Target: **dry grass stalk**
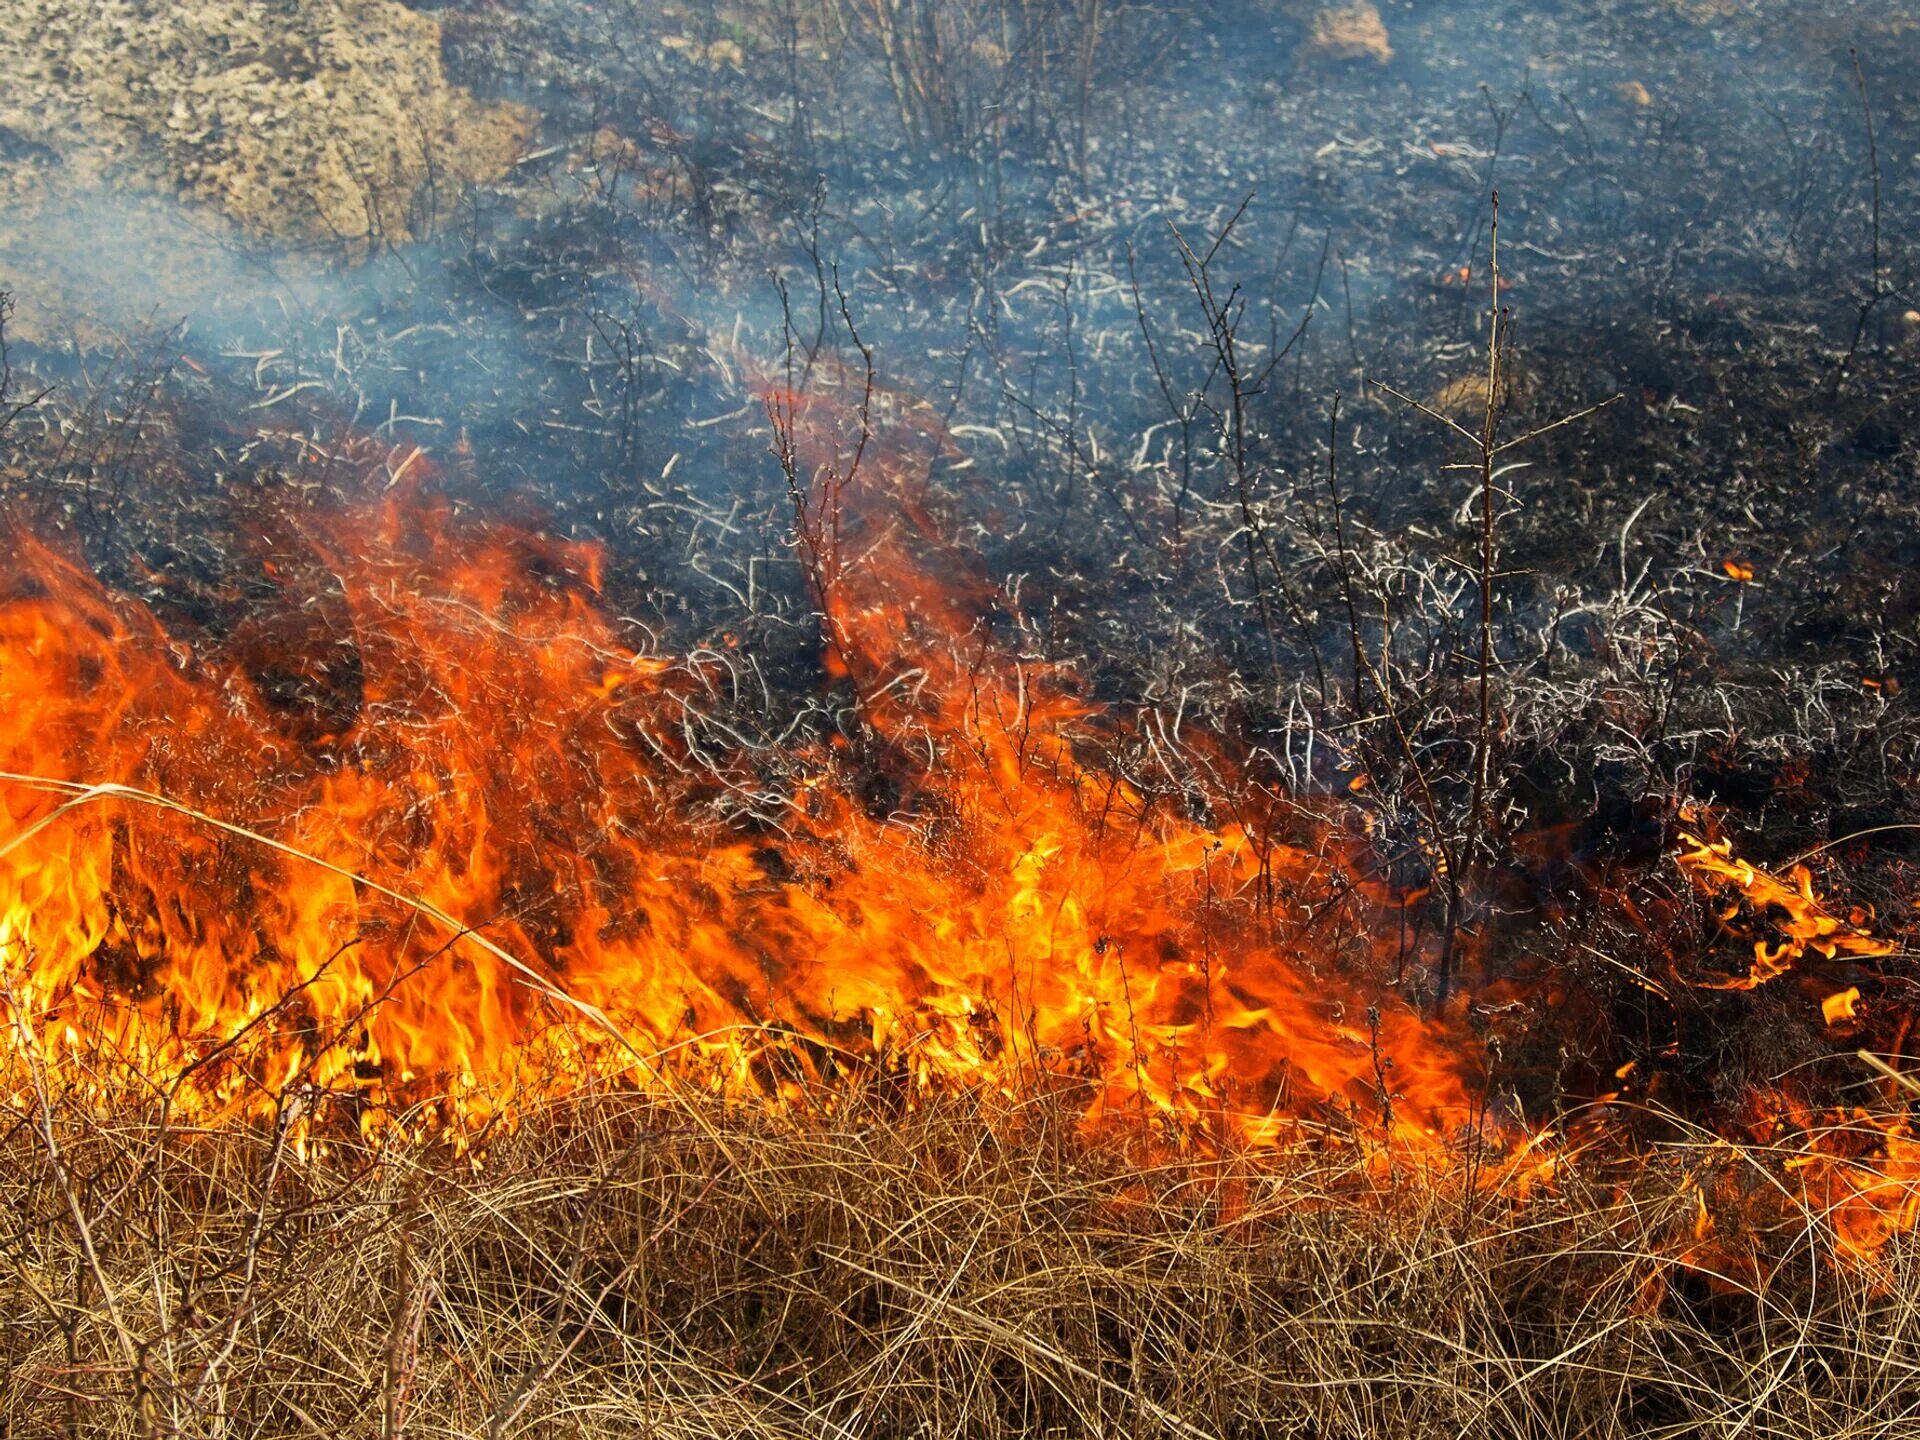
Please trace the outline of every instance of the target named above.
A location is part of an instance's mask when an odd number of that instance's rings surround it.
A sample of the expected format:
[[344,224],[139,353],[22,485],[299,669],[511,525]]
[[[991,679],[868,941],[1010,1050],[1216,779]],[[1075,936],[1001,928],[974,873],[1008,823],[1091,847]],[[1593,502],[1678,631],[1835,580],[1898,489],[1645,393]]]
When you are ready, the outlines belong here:
[[1765,1156],[1687,1141],[1616,1171],[1568,1161],[1531,1194],[1473,1195],[1356,1147],[1275,1156],[1147,1157],[1132,1141],[1082,1136],[1076,1098],[908,1097],[876,1078],[805,1118],[688,1100],[589,1095],[530,1114],[478,1159],[390,1141],[288,1144],[301,1096],[274,1123],[202,1134],[165,1126],[158,1101],[98,1110],[15,1077],[5,1144],[4,1418],[13,1435],[636,1436],[1176,1435],[1827,1436],[1892,1434],[1911,1409],[1920,1354],[1920,1290],[1900,1238],[1875,1270],[1835,1266],[1821,1216],[1786,1203],[1769,1230],[1720,1236],[1729,1254],[1751,1241],[1773,1252],[1769,1266],[1715,1278],[1689,1263],[1703,1190],[1764,1183]]

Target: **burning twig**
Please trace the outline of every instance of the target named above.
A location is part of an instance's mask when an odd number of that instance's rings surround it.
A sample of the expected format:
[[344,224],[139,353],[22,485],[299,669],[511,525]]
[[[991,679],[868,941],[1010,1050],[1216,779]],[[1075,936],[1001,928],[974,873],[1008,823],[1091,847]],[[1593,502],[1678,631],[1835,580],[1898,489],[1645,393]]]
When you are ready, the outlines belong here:
[[[1762,937],[1753,941],[1753,964],[1748,974],[1718,982],[1703,982],[1707,988],[1741,990],[1756,988],[1785,974],[1811,953],[1829,961],[1842,956],[1865,959],[1892,955],[1898,948],[1890,941],[1871,935],[1853,921],[1833,915],[1814,893],[1811,873],[1804,864],[1796,864],[1784,880],[1733,856],[1731,840],[1707,841],[1683,830],[1678,838],[1682,848],[1675,858],[1682,870],[1703,886],[1729,885],[1751,911],[1772,920],[1780,937],[1773,943]],[[1737,908],[1722,913],[1722,920],[1731,920],[1739,913]]]

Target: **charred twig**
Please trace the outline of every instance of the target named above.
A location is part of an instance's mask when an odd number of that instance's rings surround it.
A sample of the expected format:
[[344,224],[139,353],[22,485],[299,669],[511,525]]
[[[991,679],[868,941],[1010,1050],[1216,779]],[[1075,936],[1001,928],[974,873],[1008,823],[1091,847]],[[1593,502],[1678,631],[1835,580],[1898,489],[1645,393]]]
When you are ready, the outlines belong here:
[[[1612,399],[1541,425],[1510,441],[1501,441],[1499,429],[1512,317],[1502,303],[1499,255],[1499,195],[1496,189],[1490,198],[1488,335],[1482,400],[1477,431],[1379,381],[1369,383],[1470,442],[1476,455],[1467,467],[1477,473],[1477,539],[1474,571],[1477,594],[1476,652],[1472,675],[1473,705],[1466,812],[1460,826],[1444,825],[1434,789],[1404,730],[1394,723],[1433,831],[1434,868],[1443,898],[1441,949],[1435,969],[1436,1006],[1444,1008],[1450,995],[1471,880],[1482,863],[1494,829],[1491,816],[1492,760],[1494,730],[1493,678],[1496,665],[1494,626],[1494,585],[1498,575],[1496,537],[1499,457],[1513,448],[1598,411]],[[1394,714],[1384,675],[1376,678],[1389,717]]]
[[862,389],[855,410],[858,432],[850,456],[824,459],[804,474],[797,429],[804,384],[814,361],[796,365],[797,347],[788,290],[776,276],[784,317],[786,388],[769,395],[766,404],[774,435],[773,452],[784,479],[793,516],[795,542],[808,577],[823,640],[839,662],[853,689],[856,715],[864,705],[858,669],[837,610],[840,582],[847,562],[843,552],[846,491],[858,475],[874,433],[873,408],[877,376],[872,349],[859,335],[836,266],[831,279],[841,321],[862,362]]
[[53,386],[46,386],[24,399],[13,399],[14,374],[7,339],[7,327],[13,315],[15,303],[11,293],[0,290],[0,443],[5,441],[15,423],[22,415],[36,407],[52,393]]
[[1883,283],[1881,243],[1881,176],[1875,122],[1868,86],[1857,48],[1850,47],[1849,52],[1863,115],[1868,148],[1871,189],[1870,220],[1870,281],[1867,293],[1859,308],[1847,351],[1835,371],[1829,389],[1829,401],[1836,397],[1840,387],[1851,371],[1873,313],[1891,292]]
[[1287,580],[1256,492],[1257,468],[1254,458],[1250,408],[1277,367],[1305,331],[1313,301],[1288,346],[1270,352],[1265,361],[1250,370],[1242,357],[1238,332],[1246,309],[1237,284],[1222,298],[1213,286],[1212,263],[1252,203],[1250,194],[1215,236],[1204,256],[1197,253],[1177,228],[1170,225],[1191,287],[1208,327],[1208,346],[1212,357],[1208,385],[1215,372],[1224,378],[1227,389],[1225,405],[1216,409],[1206,398],[1206,386],[1196,391],[1194,404],[1216,415],[1230,490],[1239,517],[1246,578],[1267,644],[1273,674],[1280,671],[1280,641],[1267,575],[1309,653],[1323,697],[1327,691],[1324,663],[1304,605]]

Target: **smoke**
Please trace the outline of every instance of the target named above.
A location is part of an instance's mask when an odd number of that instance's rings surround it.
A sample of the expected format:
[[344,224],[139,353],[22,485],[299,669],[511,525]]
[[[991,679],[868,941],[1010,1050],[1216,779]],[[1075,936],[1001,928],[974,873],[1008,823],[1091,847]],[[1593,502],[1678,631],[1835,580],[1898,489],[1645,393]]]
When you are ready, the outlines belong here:
[[[1427,396],[1473,372],[1484,337],[1488,194],[1501,191],[1503,266],[1523,345],[1552,334],[1570,351],[1637,315],[1668,325],[1735,291],[1843,330],[1868,233],[1864,124],[1845,45],[1861,42],[1874,84],[1888,83],[1882,22],[1858,7],[1740,11],[1682,0],[1611,5],[1438,3],[1383,4],[1392,61],[1315,55],[1300,6],[1122,8],[1089,39],[1082,9],[1061,5],[1043,32],[994,29],[992,5],[950,5],[919,39],[804,19],[731,29],[715,12],[536,4],[444,18],[449,73],[483,97],[531,107],[539,123],[522,163],[367,260],[331,246],[246,233],[206,206],[54,164],[1,250],[37,366],[75,382],[91,351],[177,325],[177,352],[228,387],[243,419],[310,430],[351,424],[470,468],[496,495],[537,494],[567,527],[624,544],[660,611],[690,593],[731,621],[754,565],[779,566],[781,509],[751,374],[783,373],[789,355],[872,347],[884,382],[946,416],[975,510],[989,564],[1055,605],[1142,561],[1146,510],[1181,524],[1220,500],[1217,367],[1188,262],[1203,253],[1262,391],[1254,418],[1276,508],[1313,487],[1329,395],[1348,395],[1348,459],[1382,505],[1454,506],[1410,417],[1363,404],[1369,377]],[[1668,382],[1607,340],[1555,401]],[[1910,205],[1914,167],[1897,162],[1905,118],[1887,98],[1880,204],[1890,218]],[[919,93],[899,89],[906,44],[927,46]]]
[[[1173,231],[1200,246],[1247,203],[1222,267],[1249,308],[1249,331],[1285,338],[1311,316],[1297,349],[1318,365],[1371,358],[1382,330],[1408,330],[1451,308],[1450,341],[1471,332],[1470,297],[1431,292],[1484,257],[1487,192],[1502,189],[1518,305],[1571,305],[1600,271],[1631,267],[1667,300],[1765,278],[1760,257],[1795,247],[1827,260],[1863,199],[1864,155],[1839,163],[1859,128],[1843,54],[1846,33],[1814,7],[1714,24],[1710,5],[1482,5],[1449,3],[1383,5],[1393,61],[1315,59],[1289,7],[1129,13],[1099,40],[1112,67],[1082,96],[1070,76],[1037,80],[972,6],[952,6],[944,119],[886,120],[885,65],[871,35],[796,38],[788,58],[777,26],[741,42],[699,11],[673,20],[599,7],[529,5],[488,33],[479,18],[451,24],[447,49],[466,80],[542,111],[541,152],[429,242],[408,244],[349,274],[323,252],[261,244],[207,208],[117,184],[77,192],[59,179],[1,251],[34,333],[55,337],[82,319],[107,332],[184,319],[204,344],[331,349],[330,327],[448,325],[499,330],[475,355],[455,342],[404,357],[434,363],[435,411],[465,412],[503,346],[560,370],[585,361],[530,318],[561,299],[604,315],[632,310],[700,340],[776,347],[781,324],[767,272],[784,267],[808,290],[812,252],[837,273],[885,362],[938,386],[927,338],[958,352],[977,326],[1051,393],[1062,391],[1066,321],[1102,344],[1077,358],[1117,426],[1138,425],[1120,401],[1143,387],[1127,255],[1172,346],[1195,328]],[[618,242],[648,232],[612,271],[566,249],[590,238],[523,215],[568,209]],[[354,411],[420,396],[354,376],[342,397]],[[1782,163],[1759,175],[1744,168],[1756,134]],[[518,335],[472,312],[485,304],[522,312]],[[1888,166],[1887,206],[1911,183],[1911,166]],[[992,385],[962,401],[995,424]],[[1853,34],[1871,36],[1873,19],[1855,11]]]

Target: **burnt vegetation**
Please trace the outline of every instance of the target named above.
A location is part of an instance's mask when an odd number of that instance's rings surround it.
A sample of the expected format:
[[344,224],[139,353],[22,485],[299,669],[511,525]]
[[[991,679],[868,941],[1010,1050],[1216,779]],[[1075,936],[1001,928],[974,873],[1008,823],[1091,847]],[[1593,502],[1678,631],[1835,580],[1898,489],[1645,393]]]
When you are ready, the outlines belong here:
[[[304,776],[353,774],[374,721],[348,587],[310,517],[420,488],[448,528],[511,521],[526,613],[586,594],[624,648],[674,669],[677,734],[630,736],[668,760],[686,836],[753,846],[760,889],[832,896],[848,861],[806,824],[815,786],[962,867],[969,819],[942,785],[965,762],[922,689],[1005,661],[1021,708],[995,719],[1024,768],[1107,782],[1095,825],[1187,824],[1244,836],[1258,863],[1234,896],[1372,1048],[1369,1084],[1305,1102],[1278,1150],[1242,1143],[1228,1116],[1288,1111],[1289,1091],[1223,1093],[1216,1112],[1090,1108],[1103,1064],[1143,1067],[1144,1044],[1046,1055],[1021,1086],[933,1086],[853,1019],[782,1009],[779,954],[729,1001],[786,1042],[754,1052],[750,1105],[647,1057],[634,1085],[541,1086],[463,1126],[423,1079],[389,1127],[315,1077],[363,1032],[289,992],[196,1062],[256,1096],[243,1120],[203,1127],[174,1113],[184,1079],[127,1093],[122,1053],[55,1061],[22,994],[30,948],[0,931],[0,1013],[10,1025],[0,1407],[16,1434],[96,1435],[1805,1435],[1898,1434],[1918,1397],[1909,1062],[1920,796],[1915,680],[1920,28],[1900,5],[1382,3],[1375,7],[1078,0],[764,0],[685,5],[513,1],[432,7],[449,82],[528,119],[523,153],[484,184],[422,133],[366,176],[366,232],[252,235],[176,318],[112,275],[85,327],[0,314],[0,484],[9,535],[43,540],[179,646],[178,670],[242,676]],[[957,634],[914,611],[900,648],[939,647],[924,668],[873,663],[874,555],[903,542],[967,613]],[[1398,1022],[1448,1037],[1474,1104],[1412,1153],[1395,1135],[1419,1101],[1384,1038]],[[499,897],[557,998],[579,918],[531,846]],[[632,877],[531,796],[523,831],[584,862],[612,912]],[[968,1022],[989,1058],[1020,1052],[1018,987]],[[153,992],[155,957],[102,948],[93,973],[134,999]],[[392,931],[495,924],[388,893]],[[1724,840],[1763,877],[1745,888],[1673,856]],[[234,847],[200,858],[233,882],[271,817],[228,814]],[[1061,708],[1058,754],[1028,745],[1029,684]],[[1211,888],[1177,957],[1212,965]],[[458,950],[439,933],[367,1008]],[[0,575],[0,612],[35,603],[42,570]],[[1338,858],[1339,889],[1286,868],[1292,850]],[[257,1044],[268,1031],[299,1036],[294,1078]],[[35,835],[0,808],[0,866]],[[97,775],[40,775],[73,807]]]

